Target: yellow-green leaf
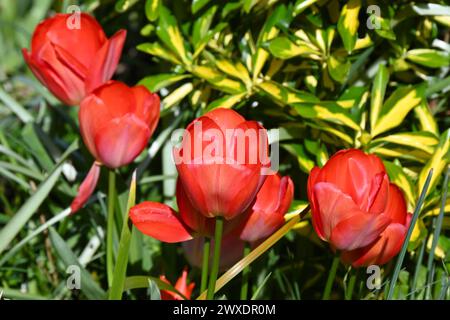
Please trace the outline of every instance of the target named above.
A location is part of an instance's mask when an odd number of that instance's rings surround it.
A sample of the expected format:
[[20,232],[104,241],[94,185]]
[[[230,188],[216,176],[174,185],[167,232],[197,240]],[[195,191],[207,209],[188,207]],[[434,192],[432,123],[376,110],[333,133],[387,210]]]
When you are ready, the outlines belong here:
[[399,158],[417,162],[424,163],[429,159],[429,154],[420,150],[415,149],[401,148],[389,147],[391,148],[377,147],[370,150],[370,151],[375,153],[380,156],[385,157]]
[[279,34],[279,30],[275,25],[284,19],[283,18],[287,15],[287,10],[285,5],[279,5],[274,11],[270,13],[258,37],[256,53],[253,56],[253,79],[256,79],[259,75],[269,55],[267,51],[260,46],[265,42],[273,39]]
[[387,142],[414,148],[424,151],[430,154],[434,153],[435,147],[439,142],[439,139],[434,135],[428,132],[408,132],[404,133],[393,134],[385,137],[376,139],[372,141],[373,144],[381,142]]
[[137,46],[137,49],[141,51],[149,54],[169,61],[175,64],[181,64],[181,61],[169,50],[162,46],[158,43],[142,43]]
[[293,89],[281,85],[276,82],[270,81],[265,81],[259,84],[258,83],[258,88],[268,95],[273,99],[283,104],[289,104],[305,102],[316,102],[321,101],[317,97],[307,92]]
[[357,39],[357,32],[359,25],[359,21],[358,17],[361,6],[361,0],[351,0],[343,7],[338,23],[338,31],[341,37],[345,48],[350,54],[353,50]]
[[384,104],[377,120],[371,132],[372,138],[390,129],[397,127],[404,119],[411,109],[412,109],[420,103],[423,97],[424,86],[412,87],[410,85],[396,89]]
[[195,14],[205,6],[210,0],[193,0],[191,6],[192,13]]
[[251,80],[248,72],[246,68],[242,63],[238,61],[236,62],[232,62],[228,60],[224,59],[219,59],[217,60],[216,61],[216,65],[218,69],[227,74],[235,78],[240,80],[246,84],[250,86],[251,86]]
[[389,79],[389,73],[387,69],[383,64],[379,64],[377,73],[374,80],[371,93],[370,118],[371,128],[374,128],[380,114],[384,99],[386,89]]
[[414,108],[414,111],[418,119],[419,119],[420,125],[421,130],[433,133],[434,135],[439,136],[439,130],[436,121],[434,117],[430,111],[426,100],[424,99],[419,105]]
[[295,157],[296,157],[299,165],[300,169],[306,173],[308,173],[312,170],[315,165],[315,162],[311,159],[309,157],[307,153],[306,152],[305,147],[301,144],[282,144],[282,147],[290,153]]
[[450,65],[450,55],[446,52],[438,50],[432,49],[414,49],[406,52],[406,59],[420,65],[431,68],[439,68]]
[[161,5],[159,11],[159,23],[156,32],[158,36],[165,45],[169,48],[181,59],[183,63],[187,64],[189,63],[188,59],[184,45],[184,41],[180,31],[178,27],[176,19],[167,8]]
[[167,96],[162,100],[162,103],[163,109],[167,109],[171,107],[179,102],[190,93],[193,89],[193,84],[191,83],[186,83],[173,91]]
[[148,20],[153,22],[154,21],[158,18],[159,14],[159,8],[161,1],[162,0],[146,0],[145,7],[145,13]]
[[294,43],[286,37],[277,37],[270,42],[269,46],[269,50],[272,54],[274,56],[281,59],[289,59],[298,56],[303,56],[318,60],[320,59],[320,52],[318,52],[314,46],[304,41],[297,41],[297,43]]
[[219,107],[228,109],[239,103],[246,94],[247,93],[241,93],[243,94],[231,95],[227,95],[212,102],[207,106],[206,111],[209,111]]
[[194,46],[196,50],[201,41],[207,34],[210,28],[212,21],[217,10],[217,6],[212,6],[214,7],[209,8],[201,17],[194,22],[192,38],[192,42]]
[[295,109],[299,115],[305,118],[314,119],[320,119],[324,121],[330,122],[346,126],[351,128],[356,131],[358,131],[362,128],[353,120],[347,110],[342,108],[337,104],[333,102],[305,102],[303,103],[297,103],[293,105]]
[[242,93],[246,91],[246,89],[243,83],[227,78],[226,75],[210,67],[206,66],[194,66],[192,69],[192,73],[197,76],[205,80],[217,88],[217,89],[227,93],[233,94]]
[[[439,205],[436,207],[428,211],[424,214],[424,217],[431,216],[435,216],[439,215],[441,207],[441,206],[440,202]],[[444,213],[450,213],[450,199],[448,199],[444,207]]]
[[441,177],[442,173],[449,163],[450,149],[450,129],[448,129],[440,136],[440,141],[432,157],[426,164],[423,168],[419,176],[418,185],[418,190],[422,190],[426,180],[427,175],[430,169],[433,169],[433,175],[431,179],[427,194],[429,194],[435,187]]
[[351,66],[350,62],[346,60],[344,61],[339,61],[335,56],[331,55],[328,60],[328,70],[330,75],[333,79],[334,80],[340,83],[343,83],[347,76]]
[[394,183],[403,190],[410,205],[414,205],[416,202],[416,196],[413,183],[410,179],[404,172],[402,167],[392,162],[384,161],[384,164],[390,179]]
[[148,88],[151,92],[155,92],[161,90],[159,89],[164,88],[184,79],[191,77],[190,75],[180,75],[169,73],[165,73],[167,74],[159,74],[146,77],[140,80],[138,84],[143,85]]

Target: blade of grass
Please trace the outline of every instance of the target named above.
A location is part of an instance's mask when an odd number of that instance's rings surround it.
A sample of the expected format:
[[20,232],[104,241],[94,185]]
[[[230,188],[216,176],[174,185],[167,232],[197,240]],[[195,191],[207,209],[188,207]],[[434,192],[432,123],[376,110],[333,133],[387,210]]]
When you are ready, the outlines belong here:
[[32,239],[44,231],[51,226],[52,226],[66,217],[70,215],[70,208],[66,208],[66,209],[62,211],[41,225],[31,233],[28,235],[7,252],[0,260],[0,267],[12,257],[13,257],[15,253],[19,250]]
[[2,253],[31,217],[46,198],[57,182],[62,172],[62,165],[68,156],[78,148],[78,141],[76,141],[70,145],[47,178],[39,186],[36,192],[26,201],[15,215],[11,219],[8,223],[0,232],[0,253]]
[[338,253],[337,252],[335,256],[334,256],[330,270],[328,274],[326,285],[323,292],[322,299],[323,300],[329,300],[331,294],[332,288],[338,267],[339,265],[340,257]]
[[116,176],[113,168],[109,170],[108,189],[108,201],[107,220],[106,249],[107,275],[108,287],[110,288],[112,284],[113,273],[114,257],[114,247],[113,249],[114,231],[115,226],[114,219],[114,211],[116,199]]
[[33,116],[20,104],[0,87],[0,100],[14,113],[15,113],[20,120],[25,123],[30,122],[34,120]]
[[136,170],[134,172],[130,188],[127,206],[127,209],[124,215],[123,220],[121,235],[116,263],[114,270],[113,278],[111,288],[109,294],[109,300],[120,300],[122,296],[123,289],[125,281],[128,259],[129,248],[131,237],[131,233],[130,229],[128,225],[128,213],[131,207],[134,206],[136,197]]
[[258,297],[260,293],[264,287],[266,283],[270,277],[272,273],[271,271],[264,279],[261,284],[255,291],[251,298],[251,300],[256,300]]
[[[435,252],[438,242],[440,233],[441,233],[442,224],[445,208],[447,197],[448,185],[448,181],[450,169],[447,168],[444,181],[442,198],[441,199],[441,205],[439,214],[435,222],[435,227],[433,235],[432,243],[430,251],[428,257],[427,266],[427,270],[431,270],[432,265],[434,260]],[[425,297],[430,298],[431,292],[431,286],[427,288]],[[431,283],[433,280],[429,271],[427,282]]]
[[[424,239],[420,247],[419,252],[416,263],[413,280],[411,287],[411,293],[413,293],[416,291],[417,283],[419,277],[420,271],[420,269],[422,265],[423,258],[426,245],[426,239]],[[413,294],[411,294],[411,300],[415,299],[415,295]]]
[[425,198],[433,173],[433,169],[431,169],[428,174],[426,181],[422,190],[417,204],[405,239],[395,266],[394,273],[391,280],[387,297],[388,300],[391,300],[393,296],[395,288],[399,275],[411,236]]
[[66,268],[70,266],[77,266],[80,271],[80,290],[90,299],[105,299],[106,294],[97,283],[93,279],[88,271],[82,267],[78,260],[77,256],[75,255],[68,245],[61,237],[55,229],[52,226],[50,229],[50,238],[52,242],[53,247],[60,258],[63,262]]

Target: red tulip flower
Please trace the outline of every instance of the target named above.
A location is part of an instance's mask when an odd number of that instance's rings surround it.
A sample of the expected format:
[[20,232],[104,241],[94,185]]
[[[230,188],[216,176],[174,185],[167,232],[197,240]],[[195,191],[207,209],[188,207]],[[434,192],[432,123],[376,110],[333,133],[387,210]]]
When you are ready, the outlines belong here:
[[129,164],[143,151],[156,127],[159,119],[160,108],[159,97],[142,86],[137,86],[131,88],[120,82],[110,81],[95,90],[82,101],[79,112],[80,131],[84,142],[96,161],[85,180],[80,187],[78,194],[71,206],[73,212],[77,211],[87,200],[94,190],[98,180],[100,165],[104,165],[110,168],[117,168]]
[[[397,240],[401,240],[399,236],[409,224],[402,194],[396,187],[390,184],[384,166],[379,158],[374,155],[368,155],[359,150],[350,149],[337,152],[320,170],[317,166],[312,170],[308,180],[308,197],[311,205],[313,225],[319,237],[323,240],[330,242],[333,248],[343,252],[343,256],[350,260],[357,260],[358,254],[362,256],[371,248],[375,247],[380,248],[376,244],[383,239],[392,239],[398,236]],[[383,262],[388,256],[392,257],[398,253],[397,246],[391,245],[392,251],[377,258],[373,256],[378,249],[373,249],[370,254],[373,261]],[[395,231],[394,237],[391,229],[403,229],[399,232]]]
[[[193,283],[187,284],[187,278],[188,274],[187,270],[183,270],[182,274],[175,284],[174,288],[186,298],[189,299],[191,298],[192,292],[195,286],[195,283]],[[185,300],[182,296],[177,293],[171,291],[165,290],[161,290],[160,292],[161,296],[161,300]],[[168,284],[170,284],[166,277],[162,275],[160,279]]]
[[155,94],[150,92],[143,86],[138,86],[131,88],[120,82],[111,81],[95,90],[83,100],[80,106],[79,117],[81,135],[88,149],[98,162],[110,168],[117,168],[129,164],[140,154],[147,144],[159,120],[160,106],[159,97]]
[[102,28],[94,18],[82,12],[79,17],[79,25],[69,23],[74,16],[70,14],[57,14],[51,18],[45,20],[36,27],[31,42],[31,53],[26,49],[21,50],[26,62],[36,77],[59,99],[67,105],[78,105],[85,96],[93,90],[110,79],[114,73],[120,58],[126,35],[126,30],[120,30],[108,40]]
[[247,121],[234,110],[218,108],[193,121],[187,128],[180,147],[174,149],[174,157],[181,182],[188,198],[193,207],[206,217],[223,216],[227,221],[244,212],[252,203],[266,177],[263,173],[270,164],[268,158],[268,142],[266,130],[255,121]]
[[241,239],[248,242],[256,242],[269,236],[283,225],[285,221],[284,216],[291,204],[293,199],[294,186],[290,177],[281,177],[277,173],[267,177],[263,185],[257,194],[255,202],[249,211],[247,220],[243,224],[243,228],[240,235]]

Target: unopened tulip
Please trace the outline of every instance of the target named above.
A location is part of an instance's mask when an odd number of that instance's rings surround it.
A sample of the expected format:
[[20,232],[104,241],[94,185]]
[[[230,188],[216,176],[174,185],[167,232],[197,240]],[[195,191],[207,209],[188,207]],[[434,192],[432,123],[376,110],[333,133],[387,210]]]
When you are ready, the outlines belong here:
[[410,223],[412,215],[408,213],[403,193],[398,187],[391,183],[389,189],[388,202],[384,214],[388,215],[391,219],[391,222],[375,241],[364,247],[350,251],[346,251],[342,252],[342,260],[347,263],[351,264],[355,267],[374,265],[382,265],[388,262],[399,253],[406,236]]
[[143,86],[129,87],[121,82],[110,81],[95,90],[83,100],[80,106],[79,117],[81,135],[88,149],[98,162],[110,168],[117,168],[129,164],[143,151],[156,127],[159,119],[160,107],[159,97],[155,94],[150,92]]
[[[187,270],[183,270],[183,272],[179,279],[177,281],[174,287],[177,291],[183,295],[186,299],[190,299],[192,294],[192,292],[195,286],[195,283],[193,283],[187,284],[187,278],[188,274]],[[184,298],[179,294],[175,292],[166,290],[161,290],[160,292],[162,301],[163,300],[184,300]],[[160,279],[168,284],[170,284],[170,283],[165,276],[160,276]]]
[[80,132],[87,147],[96,160],[92,168],[78,190],[78,194],[71,204],[72,214],[82,207],[94,190],[98,180],[101,164],[111,168],[117,168],[129,164],[143,151],[156,127],[159,119],[160,108],[159,97],[142,86],[137,86],[131,88],[120,82],[110,81],[95,90],[82,101],[79,112]]
[[255,202],[249,211],[248,217],[244,223],[240,238],[245,241],[250,242],[255,242],[263,239],[269,236],[284,224],[284,216],[291,204],[293,199],[294,186],[292,180],[288,177],[281,177],[277,174],[273,174],[268,176],[258,193]]
[[32,39],[30,52],[26,49],[22,50],[24,58],[30,68],[39,81],[44,85],[59,99],[67,105],[78,105],[85,96],[93,90],[110,79],[114,73],[120,58],[126,35],[126,30],[120,30],[108,40],[102,28],[96,20],[88,14],[82,13],[78,16],[75,12],[74,14],[58,14],[41,22],[35,29]]
[[235,111],[228,109],[218,108],[193,121],[187,128],[180,147],[174,149],[174,157],[181,182],[188,198],[194,208],[206,217],[212,217],[223,216],[227,221],[243,213],[249,208],[266,177],[262,172],[270,166],[268,158],[268,142],[266,130],[255,121],[247,121]]
[[349,251],[364,247],[374,242],[393,220],[386,211],[389,192],[389,181],[383,164],[377,156],[368,154],[356,149],[338,151],[322,168],[316,167],[312,170],[308,179],[308,197],[311,205],[313,225],[318,235],[321,239],[329,242],[337,250]]

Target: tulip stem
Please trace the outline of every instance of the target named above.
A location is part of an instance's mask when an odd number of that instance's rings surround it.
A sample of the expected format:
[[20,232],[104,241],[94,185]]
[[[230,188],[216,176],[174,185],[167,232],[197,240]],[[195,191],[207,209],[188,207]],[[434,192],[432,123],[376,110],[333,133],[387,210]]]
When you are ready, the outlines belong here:
[[336,276],[337,270],[339,263],[339,259],[340,259],[338,254],[336,254],[333,260],[331,268],[328,274],[328,276],[325,288],[323,294],[322,299],[325,300],[329,300],[331,292],[332,287]]
[[209,260],[210,254],[210,246],[211,240],[209,237],[205,237],[203,251],[202,270],[201,281],[201,285],[200,292],[204,292],[207,289],[208,277]]
[[107,225],[107,237],[106,241],[107,241],[106,245],[107,273],[108,286],[111,287],[113,278],[114,263],[113,260],[113,247],[114,225],[114,216],[115,194],[115,186],[116,178],[114,170],[111,169],[109,172],[108,193],[108,202]]
[[215,287],[219,269],[220,257],[221,246],[223,229],[223,217],[217,216],[215,226],[214,249],[214,254],[212,264],[207,295],[207,299],[210,300],[214,299]]
[[[250,266],[248,266],[242,270],[242,283],[240,295],[240,299],[243,300],[247,300],[248,294],[248,286],[250,270]],[[249,243],[246,242],[244,249],[243,257],[245,258],[250,252],[251,250]]]

